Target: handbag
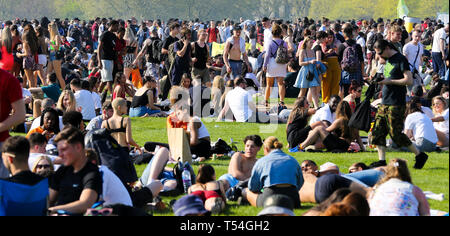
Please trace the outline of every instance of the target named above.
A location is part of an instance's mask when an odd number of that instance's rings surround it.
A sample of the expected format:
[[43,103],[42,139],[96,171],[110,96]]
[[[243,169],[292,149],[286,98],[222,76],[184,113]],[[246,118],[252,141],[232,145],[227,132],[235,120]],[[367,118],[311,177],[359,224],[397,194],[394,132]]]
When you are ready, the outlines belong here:
[[355,108],[355,112],[352,115],[349,121],[349,127],[356,128],[359,130],[363,130],[364,131],[369,132],[371,128],[372,118],[372,113],[371,100],[374,94],[376,84],[371,84],[368,89],[366,93],[366,99]]

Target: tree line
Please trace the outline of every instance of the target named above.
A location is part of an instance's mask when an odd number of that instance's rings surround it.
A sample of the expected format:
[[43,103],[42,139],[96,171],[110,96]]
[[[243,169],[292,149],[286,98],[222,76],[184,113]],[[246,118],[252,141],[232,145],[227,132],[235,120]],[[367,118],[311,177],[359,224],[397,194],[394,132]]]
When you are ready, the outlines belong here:
[[[159,19],[166,20],[170,18],[175,18],[191,20],[198,18],[202,20],[221,20],[225,18],[237,20],[241,17],[245,19],[253,19],[268,16],[272,18],[294,19],[306,16],[315,19],[326,17],[332,20],[337,19],[345,20],[352,19],[387,18],[391,19],[397,17],[397,6],[398,0],[169,0],[98,0],[94,1],[90,0],[0,0],[0,20],[17,18],[40,19],[43,15],[52,18],[69,18],[92,19],[96,17],[109,17],[125,19],[135,16],[138,20],[149,19]],[[405,0],[410,12],[410,16],[423,18],[428,17],[436,17],[437,12],[449,12],[449,4],[448,0]]]

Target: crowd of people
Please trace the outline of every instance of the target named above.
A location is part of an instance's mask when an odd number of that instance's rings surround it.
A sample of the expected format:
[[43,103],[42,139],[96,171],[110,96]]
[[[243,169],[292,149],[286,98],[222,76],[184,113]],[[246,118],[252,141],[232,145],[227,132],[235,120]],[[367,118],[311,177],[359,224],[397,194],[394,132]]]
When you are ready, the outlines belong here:
[[[245,150],[232,155],[227,174],[216,179],[214,167],[206,164],[200,166],[194,183],[172,207],[176,215],[202,215],[222,212],[228,200],[265,208],[259,215],[294,215],[293,210],[307,202],[319,204],[304,215],[430,215],[430,208],[422,190],[413,185],[406,162],[399,158],[386,163],[386,151],[392,149],[411,151],[415,156],[414,169],[422,169],[427,161],[429,152],[448,150],[449,142],[449,74],[448,39],[449,23],[427,19],[407,30],[403,19],[353,20],[349,21],[301,18],[291,21],[266,18],[234,22],[228,18],[221,21],[146,20],[139,23],[135,18],[127,20],[99,18],[89,21],[43,18],[39,20],[16,19],[0,22],[0,146],[2,155],[0,178],[19,185],[44,186],[45,191],[39,191],[49,203],[39,215],[104,215],[129,213],[145,215],[145,207],[152,203],[161,203],[159,196],[181,188],[177,173],[166,166],[173,158],[168,144],[148,142],[142,148],[133,138],[131,117],[166,117],[168,128],[183,128],[188,135],[188,143],[195,162],[207,159],[213,155],[210,133],[201,119],[214,116],[219,122],[285,123],[289,153],[324,150],[336,153],[364,151],[375,145],[380,159],[368,167],[363,163],[354,163],[349,174],[342,174],[334,163],[325,163],[319,168],[313,160],[306,160],[300,164],[290,155],[282,151],[283,145],[275,136],[263,140],[257,134],[244,138]],[[124,178],[121,172],[102,162],[104,154],[85,145],[85,135],[103,129],[112,137],[113,147],[127,154],[131,151],[152,156],[141,178]],[[363,97],[370,103],[369,136],[365,144],[359,129],[349,124],[361,110]],[[213,56],[212,51],[219,45],[223,45],[223,53]],[[27,136],[9,137],[10,130]],[[294,104],[286,104],[287,97],[296,99]],[[374,94],[364,96],[363,92],[366,87]],[[255,158],[262,148],[264,158]],[[2,201],[2,208],[8,208],[8,201]]]

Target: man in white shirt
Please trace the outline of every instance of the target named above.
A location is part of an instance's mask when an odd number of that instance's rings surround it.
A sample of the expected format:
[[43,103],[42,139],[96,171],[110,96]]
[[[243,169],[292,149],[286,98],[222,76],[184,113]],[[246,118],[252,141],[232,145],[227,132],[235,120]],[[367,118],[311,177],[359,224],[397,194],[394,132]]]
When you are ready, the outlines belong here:
[[422,66],[422,56],[424,48],[424,47],[420,41],[422,32],[418,30],[414,30],[412,34],[412,40],[403,47],[403,53],[404,55],[407,59],[410,65],[410,69],[413,73],[413,77],[414,81],[412,86],[408,86],[408,91],[411,91],[412,87],[416,85],[422,85],[423,83],[422,79],[419,74],[419,68],[421,64]]
[[79,79],[73,79],[70,84],[71,89],[74,91],[75,98],[77,103],[77,106],[82,108],[81,112],[83,116],[83,120],[88,121],[89,121],[95,117],[96,117],[95,106],[95,104],[92,97],[92,94],[88,91],[81,88],[81,80]]
[[[226,113],[227,115],[230,108],[237,122],[248,122],[265,123],[269,122],[269,117],[263,112],[258,112],[255,104],[250,93],[246,90],[247,86],[246,79],[238,78],[235,83],[236,87],[231,91],[227,95],[225,99],[225,105],[218,117],[219,121],[223,120]],[[230,117],[226,117],[227,119]],[[232,120],[231,118],[228,120]]]
[[434,72],[439,73],[439,74],[442,80],[445,76],[445,67],[444,63],[445,57],[445,50],[447,37],[449,30],[449,23],[448,23],[444,26],[446,27],[441,28],[435,32],[433,37],[432,52],[433,68]]
[[30,152],[28,160],[28,162],[30,170],[32,170],[36,162],[37,161],[38,161],[41,156],[45,156],[49,157],[52,162],[53,163],[55,168],[55,172],[62,163],[62,159],[56,156],[47,154],[46,152],[47,140],[44,135],[43,135],[39,133],[32,133],[28,139],[30,143]]
[[405,126],[404,131],[406,135],[410,138],[418,149],[422,152],[430,152],[435,151],[436,147],[436,143],[438,142],[438,138],[435,130],[434,129],[432,120],[428,116],[424,114],[420,108],[420,99],[415,97],[410,103],[410,107],[411,113],[406,117],[405,122]]
[[269,18],[265,17],[264,17],[262,21],[264,29],[264,52],[268,51],[271,41],[272,43],[273,38],[271,26],[271,22]]
[[329,126],[335,121],[336,117],[335,110],[336,112],[337,107],[341,100],[339,96],[335,95],[333,95],[329,100],[328,104],[316,111],[316,113],[312,116],[310,120],[310,124],[313,124],[319,121],[325,122]]

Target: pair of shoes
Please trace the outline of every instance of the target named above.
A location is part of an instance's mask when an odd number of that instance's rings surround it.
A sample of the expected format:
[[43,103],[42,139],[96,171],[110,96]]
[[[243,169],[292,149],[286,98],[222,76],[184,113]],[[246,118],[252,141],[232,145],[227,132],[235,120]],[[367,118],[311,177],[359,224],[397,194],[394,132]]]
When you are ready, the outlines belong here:
[[240,196],[241,198],[242,192],[242,188],[237,186],[234,186],[226,191],[226,196],[229,201],[237,201]]
[[224,203],[221,198],[216,198],[214,201],[214,205],[211,210],[211,213],[215,215],[218,215],[222,210],[223,205]]
[[299,152],[299,147],[297,146],[288,150],[290,151],[288,152],[294,153]]
[[369,165],[369,169],[372,169],[378,167],[387,166],[386,160],[381,160],[374,162]]
[[416,162],[414,166],[415,169],[422,169],[428,159],[428,155],[422,152],[414,158]]

